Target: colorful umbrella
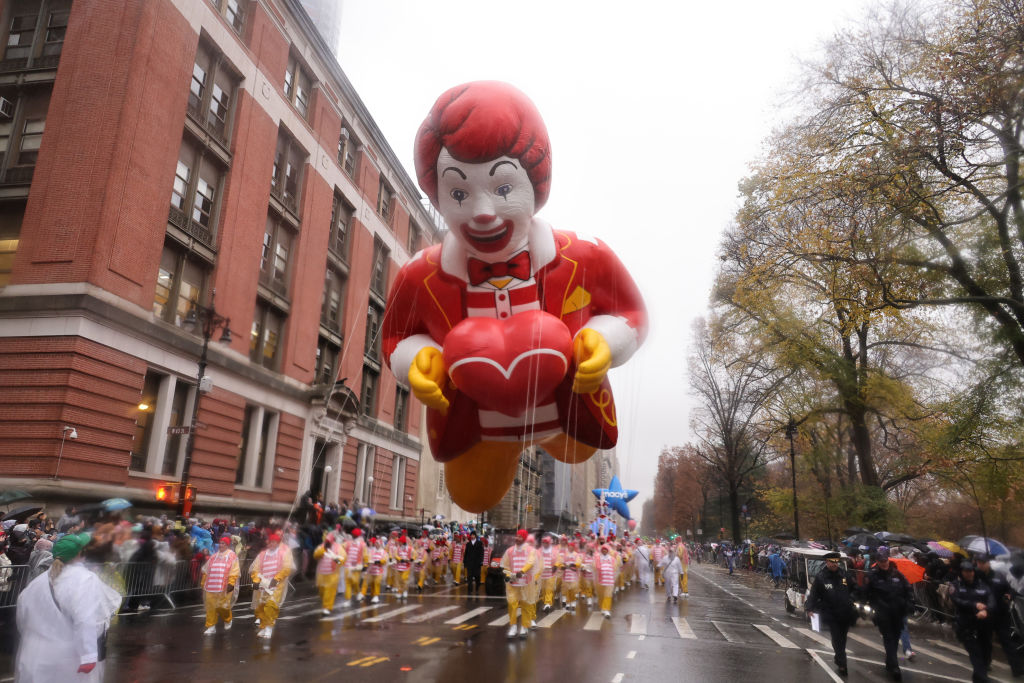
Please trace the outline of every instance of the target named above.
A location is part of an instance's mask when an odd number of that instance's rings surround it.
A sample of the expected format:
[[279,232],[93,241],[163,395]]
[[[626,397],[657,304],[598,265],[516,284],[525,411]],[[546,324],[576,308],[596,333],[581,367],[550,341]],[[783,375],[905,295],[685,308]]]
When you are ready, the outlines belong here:
[[109,511],[118,511],[132,507],[132,503],[125,499],[121,498],[113,498],[102,501],[103,508]]
[[954,555],[953,551],[936,541],[929,541],[926,546],[941,558],[952,558]]
[[1009,554],[1008,548],[1000,542],[991,538],[977,537],[967,545],[966,550],[973,553],[986,553],[993,556]]
[[959,554],[965,557],[968,555],[959,545],[949,541],[939,541],[938,543],[942,546],[956,554]]
[[924,580],[924,569],[911,560],[906,558],[892,558],[890,561],[895,565],[900,572],[906,578],[909,583],[913,584]]

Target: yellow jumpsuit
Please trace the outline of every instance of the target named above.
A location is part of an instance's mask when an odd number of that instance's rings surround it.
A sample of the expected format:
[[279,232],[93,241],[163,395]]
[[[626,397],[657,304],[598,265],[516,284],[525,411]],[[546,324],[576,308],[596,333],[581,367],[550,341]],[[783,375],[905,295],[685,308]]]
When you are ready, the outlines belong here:
[[[253,583],[253,610],[260,627],[273,627],[275,623],[287,592],[288,578],[293,570],[292,554],[286,547],[279,554],[278,570],[271,577],[263,576],[262,570],[269,553],[277,552],[283,546],[273,549],[269,548],[261,552],[250,567],[250,576]],[[264,579],[271,579],[276,580],[275,588],[263,590],[259,587]]]
[[221,553],[217,553],[209,559],[202,569],[201,584],[204,588],[204,602],[206,613],[206,627],[215,626],[219,618],[229,625],[232,620],[232,606],[238,594],[238,579],[240,575],[239,563],[233,551],[229,550],[225,553],[230,553],[230,566],[226,573],[223,583],[225,587],[229,585],[235,588],[230,594],[223,589],[217,591],[207,590],[208,586],[209,569],[212,563]]
[[[526,544],[511,547],[501,558],[501,567],[512,575],[512,581],[506,585],[506,596],[508,608],[510,625],[515,625],[517,621],[517,611],[521,612],[521,624],[522,628],[528,628],[536,615],[536,604],[529,602],[530,594],[532,587],[536,556]],[[522,577],[517,577],[516,573],[521,573]]]
[[[335,603],[343,558],[341,554],[343,550],[339,545],[331,543],[330,551],[339,557],[334,558],[324,557],[328,548],[326,543],[316,548],[313,557],[318,562],[316,576],[316,584],[321,600],[323,609],[332,610]],[[329,569],[333,571],[324,571]]]
[[365,543],[360,538],[353,538],[343,543],[345,562],[345,601],[351,600],[353,591],[359,594],[361,578],[361,573],[367,561],[367,551]]

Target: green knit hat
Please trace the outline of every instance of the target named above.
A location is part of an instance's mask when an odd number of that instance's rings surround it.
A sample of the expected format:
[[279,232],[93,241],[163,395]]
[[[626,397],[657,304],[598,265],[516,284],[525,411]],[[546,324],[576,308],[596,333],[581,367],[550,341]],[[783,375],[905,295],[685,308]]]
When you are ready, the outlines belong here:
[[88,544],[91,538],[90,533],[80,533],[78,534],[67,534],[62,537],[53,545],[52,552],[54,558],[66,562],[75,558]]

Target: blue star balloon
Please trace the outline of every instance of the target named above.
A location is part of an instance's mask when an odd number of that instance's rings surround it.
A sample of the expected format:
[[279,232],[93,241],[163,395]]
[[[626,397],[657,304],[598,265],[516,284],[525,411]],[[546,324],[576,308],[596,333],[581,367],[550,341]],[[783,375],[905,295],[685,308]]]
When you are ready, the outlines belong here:
[[593,489],[592,492],[599,500],[603,500],[617,513],[627,520],[631,519],[627,503],[637,496],[638,491],[634,490],[624,490],[617,476],[613,476],[608,488],[600,489]]

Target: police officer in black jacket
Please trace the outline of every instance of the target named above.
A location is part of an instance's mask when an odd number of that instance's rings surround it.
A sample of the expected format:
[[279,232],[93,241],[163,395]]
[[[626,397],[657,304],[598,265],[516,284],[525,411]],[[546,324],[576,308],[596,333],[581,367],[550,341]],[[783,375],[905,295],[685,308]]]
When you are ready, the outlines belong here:
[[[991,568],[989,555],[983,553],[975,556],[976,576],[988,584],[995,600],[994,612],[990,615],[992,620],[991,627],[995,635],[998,639],[1005,653],[1012,672],[1015,677],[1024,676],[1024,663],[1011,636],[1011,616],[1010,611],[1015,593],[1004,576],[996,573]],[[989,655],[989,664],[992,656]]]
[[825,566],[817,575],[811,587],[809,596],[805,606],[808,613],[818,613],[823,623],[830,631],[835,663],[839,674],[844,676],[848,674],[847,666],[846,645],[849,628],[856,622],[857,614],[852,595],[855,584],[839,563],[841,556],[839,552],[830,552],[824,555]]
[[954,627],[957,638],[962,642],[969,656],[973,669],[972,683],[984,683],[989,681],[987,671],[992,654],[993,613],[996,607],[996,600],[989,585],[976,573],[974,565],[968,561],[963,561],[960,565],[960,578],[955,583],[951,598],[956,611]]
[[876,563],[868,574],[865,591],[873,613],[873,621],[880,631],[885,649],[885,668],[894,680],[902,680],[902,675],[898,663],[898,646],[904,618],[910,614],[914,604],[912,588],[907,580],[889,560],[889,553],[887,548],[883,546],[876,551]]

